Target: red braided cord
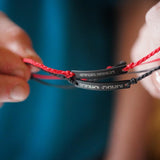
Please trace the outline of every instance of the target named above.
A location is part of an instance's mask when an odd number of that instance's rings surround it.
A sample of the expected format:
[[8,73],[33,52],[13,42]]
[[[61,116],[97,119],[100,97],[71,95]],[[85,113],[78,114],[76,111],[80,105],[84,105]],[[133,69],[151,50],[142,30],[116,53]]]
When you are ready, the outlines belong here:
[[147,64],[155,62],[160,61],[160,58],[159,58],[149,61],[143,63],[142,65],[145,64]]
[[[73,72],[69,71],[65,71],[53,69],[46,66],[31,59],[27,58],[23,58],[23,62],[30,64],[39,68],[47,72],[55,74],[59,74],[64,75],[66,78],[70,78],[74,76],[75,74]],[[134,69],[133,68],[143,63],[144,65],[145,63],[142,62],[144,62],[151,57],[160,51],[160,47],[159,47],[153,51],[146,56],[134,63],[135,62],[133,62],[129,64],[122,70],[127,71],[130,69]],[[45,79],[57,79],[54,76],[49,78],[50,77],[44,76],[43,77],[41,76],[38,78]],[[160,60],[158,59],[156,59],[149,62],[145,62],[147,63],[146,64],[149,63],[155,62]],[[107,69],[112,67],[110,66],[108,67],[107,68]]]
[[32,77],[35,78],[40,79],[53,80],[59,80],[61,78],[54,76],[50,75],[46,75],[36,74],[32,74]]
[[137,66],[141,64],[154,55],[160,51],[160,47],[159,47],[153,51],[149,54],[136,62],[135,63],[133,62],[129,64],[122,70],[127,71],[129,71],[127,70],[132,69]]
[[27,58],[23,58],[23,62],[30,64],[43,70],[47,72],[55,74],[59,74],[63,75],[67,78],[70,78],[74,76],[75,74],[73,72],[69,71],[65,71],[53,69],[46,66],[31,59]]

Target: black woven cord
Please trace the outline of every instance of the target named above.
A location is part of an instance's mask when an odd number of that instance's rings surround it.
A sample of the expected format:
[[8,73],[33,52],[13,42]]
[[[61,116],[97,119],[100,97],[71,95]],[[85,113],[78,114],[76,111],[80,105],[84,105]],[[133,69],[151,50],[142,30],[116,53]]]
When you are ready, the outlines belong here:
[[76,87],[72,85],[59,85],[46,82],[42,80],[35,78],[31,78],[34,80],[44,85],[46,85],[52,87],[64,89],[72,89]]
[[160,69],[160,66],[159,66],[155,68],[154,68],[142,75],[137,78],[132,78],[129,83],[129,85],[134,84],[135,84],[139,81],[145,78],[150,75],[154,72]]
[[145,78],[150,75],[154,72],[160,69],[160,66],[157,67],[149,71],[141,76],[135,79],[137,79],[137,81],[139,81]]

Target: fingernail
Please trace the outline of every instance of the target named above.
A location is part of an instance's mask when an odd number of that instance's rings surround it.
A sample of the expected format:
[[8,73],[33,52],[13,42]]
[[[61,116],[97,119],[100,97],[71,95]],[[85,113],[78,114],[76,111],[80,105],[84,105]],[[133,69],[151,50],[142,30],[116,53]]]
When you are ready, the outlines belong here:
[[12,90],[10,94],[10,98],[14,100],[20,101],[25,99],[26,96],[24,87],[20,85],[16,85],[18,86],[15,86]]
[[154,85],[155,85],[156,89],[158,89],[160,92],[160,72],[158,71],[156,71],[153,75],[152,77]]
[[26,47],[25,51],[28,58],[32,58],[40,63],[42,63],[42,61],[40,57],[38,55],[33,49],[27,48]]
[[39,68],[32,66],[31,67],[31,72],[34,73],[39,72],[41,70]]

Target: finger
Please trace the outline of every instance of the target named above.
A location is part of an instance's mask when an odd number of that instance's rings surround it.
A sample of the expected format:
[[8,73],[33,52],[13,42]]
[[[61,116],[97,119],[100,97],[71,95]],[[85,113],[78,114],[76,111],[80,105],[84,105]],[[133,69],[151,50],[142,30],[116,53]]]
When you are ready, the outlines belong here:
[[[150,35],[148,31],[148,28],[145,24],[141,29],[139,33],[138,37],[132,48],[131,53],[131,57],[134,62],[135,62],[142,58],[151,52],[152,52],[155,48],[156,50],[155,45],[152,44],[150,39]],[[147,66],[151,65],[152,67],[155,63],[154,64],[150,64]],[[142,68],[145,66],[139,66]],[[151,57],[150,60],[152,59]]]
[[[36,62],[43,63],[41,59],[32,48],[27,47],[25,48],[24,46],[24,49],[22,45],[20,49],[19,47],[19,54],[21,49],[21,53],[24,52],[23,55],[24,55],[23,58],[29,58],[35,60]],[[38,72],[40,69],[31,65],[29,65],[30,71],[33,73]]]
[[150,35],[152,35],[152,37],[158,37],[159,40],[160,38],[160,17],[159,19],[160,11],[160,2],[159,2],[149,10],[146,15],[146,23],[149,30]]
[[[0,44],[4,46],[5,45],[8,43],[11,43],[17,41],[22,41],[24,42],[20,42],[26,44],[29,46],[31,45],[31,41],[28,36],[25,32],[24,30],[23,30],[17,25],[7,17],[4,13],[0,12],[0,36],[1,34],[0,40]],[[21,37],[22,35],[22,39]]]
[[22,59],[18,56],[3,48],[0,48],[0,74],[12,75],[20,77],[27,81],[30,79],[30,70],[27,65],[23,63]]
[[[29,37],[25,31],[23,30],[13,22],[4,14],[1,11],[0,13],[0,36],[1,34],[0,41],[0,45],[10,50],[14,53],[24,58],[30,58],[34,60],[40,62],[38,63],[42,63],[42,61],[38,55],[36,53],[32,47],[32,43]],[[38,70],[32,67],[31,70],[32,71],[36,71]]]
[[[155,42],[154,44],[150,38],[150,36],[147,25],[144,25],[141,30],[139,34],[138,38],[132,49],[132,53],[131,56],[133,61],[135,62],[137,61],[148,54],[156,48],[157,48]],[[157,73],[156,75],[155,73],[150,76],[141,81],[141,82],[144,87],[150,94],[151,95],[156,98],[160,98],[160,90],[157,88],[160,88],[160,81],[158,85],[157,78]],[[149,69],[160,65],[160,63],[158,62],[155,63],[153,63],[143,66],[145,65],[140,66],[135,68],[135,70],[143,70],[145,66],[145,69]],[[154,59],[159,58],[159,54],[156,55],[149,59],[151,60],[152,58]],[[140,75],[139,73],[138,76]]]
[[22,78],[18,78],[13,76],[4,75],[0,75],[0,100],[1,104],[3,102],[17,102],[25,100],[28,97],[29,93],[29,86],[26,81],[25,82]]

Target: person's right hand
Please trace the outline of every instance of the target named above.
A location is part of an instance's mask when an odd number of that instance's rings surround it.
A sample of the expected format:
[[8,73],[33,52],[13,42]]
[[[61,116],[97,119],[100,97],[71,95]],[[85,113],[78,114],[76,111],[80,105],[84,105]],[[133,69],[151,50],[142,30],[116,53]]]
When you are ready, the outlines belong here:
[[28,97],[29,93],[29,86],[27,82],[30,78],[31,72],[35,72],[35,68],[31,68],[24,63],[23,64],[22,58],[27,57],[27,58],[31,58],[41,63],[42,63],[41,59],[38,56],[33,49],[31,41],[28,35],[18,26],[9,19],[4,13],[0,12],[0,103],[7,102],[17,102],[25,100]]
[[[146,15],[146,22],[142,28],[141,29],[138,37],[135,44],[132,50],[132,60],[135,62],[139,60],[141,58],[146,56],[146,55],[160,46],[160,2],[159,2],[148,11]],[[153,96],[153,97],[160,98],[160,71],[156,71],[150,76],[142,80],[142,84],[149,94]],[[151,69],[152,68],[160,65],[160,62],[156,62],[154,63],[149,65]],[[158,54],[154,55],[153,59],[154,58],[155,59],[160,57],[158,52]],[[138,68],[138,69],[142,70],[144,69],[143,65]]]

